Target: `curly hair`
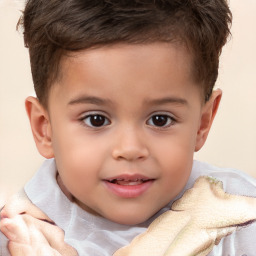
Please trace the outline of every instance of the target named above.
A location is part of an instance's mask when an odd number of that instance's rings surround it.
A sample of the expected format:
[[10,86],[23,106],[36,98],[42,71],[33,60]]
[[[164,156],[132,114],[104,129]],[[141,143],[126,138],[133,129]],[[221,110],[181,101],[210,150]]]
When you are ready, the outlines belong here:
[[24,38],[25,46],[29,48],[32,75],[35,89],[39,101],[46,106],[50,87],[59,77],[61,58],[70,52],[120,43],[137,44],[145,44],[155,42],[177,42],[185,45],[192,54],[193,58],[192,68],[194,78],[203,88],[205,100],[210,96],[218,75],[219,58],[222,48],[225,44],[230,33],[230,27],[232,20],[232,16],[226,0],[100,0],[28,0],[23,14],[18,23],[24,30]]

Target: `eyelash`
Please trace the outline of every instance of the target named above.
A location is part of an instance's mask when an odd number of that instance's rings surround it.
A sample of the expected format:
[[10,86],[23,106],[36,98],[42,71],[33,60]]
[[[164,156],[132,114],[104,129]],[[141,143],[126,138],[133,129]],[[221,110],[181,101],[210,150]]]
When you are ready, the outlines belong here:
[[[107,126],[111,124],[111,121],[105,115],[98,113],[91,113],[81,118],[80,120],[83,124],[84,125],[91,128],[99,129],[103,127]],[[158,113],[160,114],[155,114],[150,117],[146,122],[147,125],[152,126],[158,129],[164,129],[169,127],[175,124],[176,122],[175,118],[167,114],[166,114]],[[155,121],[159,121],[161,123],[158,125],[156,125]],[[94,123],[94,124],[91,122],[95,121],[99,123],[98,124]],[[152,119],[156,118],[155,119],[155,120]],[[88,120],[89,122],[89,123],[87,122]],[[98,121],[97,119],[98,117]]]
[[[159,113],[160,114],[155,114],[150,117],[147,121],[147,125],[153,126],[154,127],[158,129],[164,129],[168,128],[176,123],[176,119],[171,116],[171,115]],[[157,121],[156,119],[158,118],[160,122],[164,122],[164,124],[162,125],[157,125],[152,122]],[[154,121],[153,118],[156,118]],[[162,119],[164,118],[165,120]]]
[[[86,126],[92,128],[101,128],[103,127],[111,124],[111,122],[107,117],[102,114],[98,113],[91,113],[81,118],[80,121]],[[100,125],[92,124],[92,121],[98,121]],[[100,118],[102,120],[96,120],[96,118]],[[89,121],[90,123],[86,122]],[[94,120],[92,119],[93,117],[94,119]]]

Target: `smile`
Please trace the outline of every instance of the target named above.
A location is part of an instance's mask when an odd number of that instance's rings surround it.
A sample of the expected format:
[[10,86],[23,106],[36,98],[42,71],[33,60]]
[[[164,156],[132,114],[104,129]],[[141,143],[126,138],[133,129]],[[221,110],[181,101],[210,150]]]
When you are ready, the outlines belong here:
[[150,179],[136,179],[132,180],[128,179],[119,179],[121,178],[118,179],[108,180],[108,182],[119,185],[128,186],[130,186],[139,185],[148,181],[150,181]]
[[119,177],[107,179],[103,180],[105,185],[106,185],[108,191],[119,197],[126,198],[134,198],[138,197],[142,195],[151,187],[155,180],[150,178],[134,176],[135,177]]

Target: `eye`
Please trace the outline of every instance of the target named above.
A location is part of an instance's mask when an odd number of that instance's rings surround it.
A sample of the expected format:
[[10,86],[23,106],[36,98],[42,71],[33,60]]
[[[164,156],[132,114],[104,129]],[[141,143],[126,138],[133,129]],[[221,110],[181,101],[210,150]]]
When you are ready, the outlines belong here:
[[175,123],[174,117],[173,119],[171,116],[163,114],[156,114],[158,115],[153,115],[147,122],[147,124],[152,126],[159,127],[168,127]]
[[86,125],[90,127],[94,127],[98,128],[104,126],[111,124],[110,123],[109,119],[102,115],[98,114],[90,114],[92,115],[88,115],[84,118],[82,120]]

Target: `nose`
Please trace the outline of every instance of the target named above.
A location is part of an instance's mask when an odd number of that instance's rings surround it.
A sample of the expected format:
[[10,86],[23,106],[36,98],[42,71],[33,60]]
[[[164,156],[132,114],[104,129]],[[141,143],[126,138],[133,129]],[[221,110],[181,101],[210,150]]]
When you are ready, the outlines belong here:
[[130,128],[122,131],[118,133],[116,133],[114,146],[113,148],[112,155],[115,160],[122,160],[131,161],[142,160],[146,159],[149,155],[149,151],[144,137],[142,132],[140,132],[134,128]]

